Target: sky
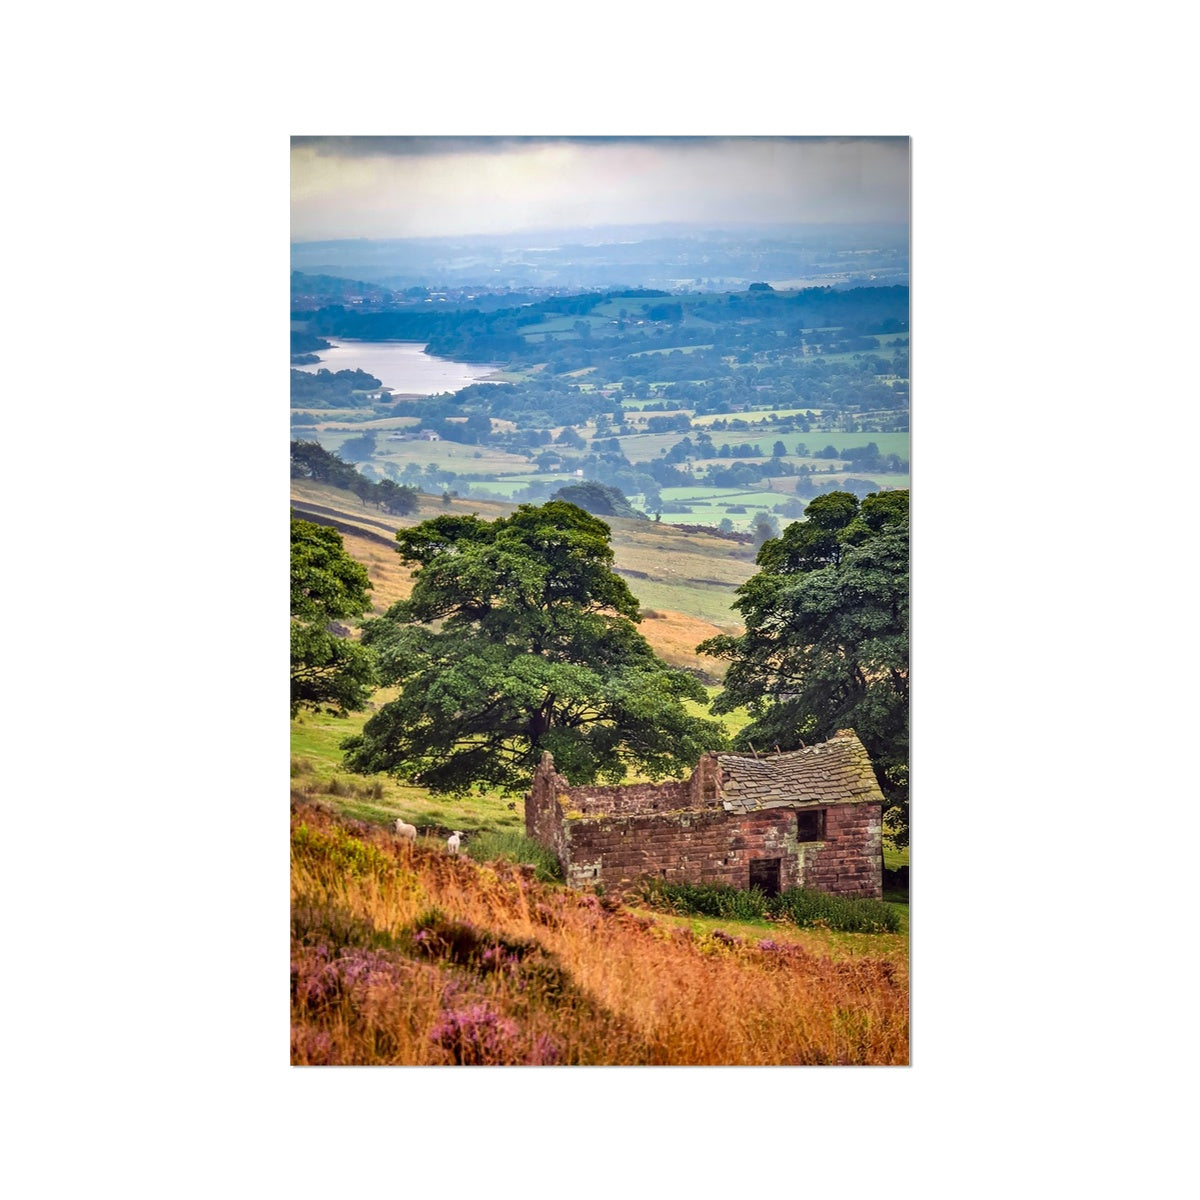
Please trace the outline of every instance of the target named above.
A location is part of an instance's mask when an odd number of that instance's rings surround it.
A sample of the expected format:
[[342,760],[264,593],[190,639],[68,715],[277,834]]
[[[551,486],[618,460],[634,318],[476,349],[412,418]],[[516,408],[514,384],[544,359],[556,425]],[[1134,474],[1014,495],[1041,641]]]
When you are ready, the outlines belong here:
[[293,137],[291,149],[292,241],[346,238],[389,238],[497,234],[542,229],[668,222],[717,226],[772,223],[908,221],[909,215],[909,142],[907,138],[647,137],[531,138],[438,137]]

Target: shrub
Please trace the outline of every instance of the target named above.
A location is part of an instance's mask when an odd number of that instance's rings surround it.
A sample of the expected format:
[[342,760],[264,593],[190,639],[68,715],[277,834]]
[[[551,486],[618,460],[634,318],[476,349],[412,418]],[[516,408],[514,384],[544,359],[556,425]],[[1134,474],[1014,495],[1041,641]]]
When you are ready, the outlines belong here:
[[881,901],[841,897],[806,889],[791,889],[770,899],[758,888],[743,890],[727,885],[712,885],[649,880],[642,884],[637,896],[642,903],[684,915],[697,915],[739,920],[760,919],[767,915],[786,918],[800,926],[821,926],[846,932],[896,932],[901,924],[896,912]]
[[446,1012],[430,1034],[430,1041],[450,1053],[454,1062],[459,1065],[497,1065],[510,1064],[517,1058],[516,1043],[518,1028],[515,1022],[502,1016],[484,1004],[476,1004],[464,1010]]
[[760,889],[741,890],[728,885],[713,885],[686,883],[674,883],[661,880],[649,880],[640,889],[639,900],[654,907],[663,908],[685,915],[699,915],[741,920],[761,919],[767,913],[767,897]]
[[392,860],[371,843],[362,841],[340,827],[334,827],[329,833],[319,829],[311,829],[302,822],[292,831],[292,853],[297,859],[319,861],[324,860],[344,874],[355,876],[379,875],[386,876],[393,874],[394,866]]
[[459,1065],[556,1065],[562,1060],[562,1047],[556,1038],[546,1034],[539,1034],[530,1042],[527,1036],[522,1034],[516,1022],[493,1009],[487,1003],[478,1003],[465,1008],[445,1010],[429,1036],[431,1042],[449,1052],[454,1062]]
[[495,938],[470,922],[453,920],[436,907],[422,912],[414,923],[403,931],[403,942],[413,954],[435,959],[443,959],[463,966],[477,962],[485,950],[496,945]]
[[900,927],[900,919],[896,912],[882,901],[842,897],[808,889],[798,888],[785,891],[770,901],[769,910],[775,916],[785,916],[800,926],[821,926],[845,932],[897,932]]

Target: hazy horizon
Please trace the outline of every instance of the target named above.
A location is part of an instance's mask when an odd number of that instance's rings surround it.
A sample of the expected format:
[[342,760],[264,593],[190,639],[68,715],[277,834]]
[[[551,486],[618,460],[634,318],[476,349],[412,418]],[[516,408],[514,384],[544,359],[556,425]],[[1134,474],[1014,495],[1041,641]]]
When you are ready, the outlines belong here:
[[493,233],[483,232],[379,237],[363,235],[337,237],[292,239],[292,245],[307,246],[353,242],[387,243],[392,242],[496,241],[525,239],[535,236],[553,236],[559,238],[580,238],[588,235],[640,233],[640,241],[656,236],[679,237],[718,234],[774,234],[796,236],[828,229],[864,229],[896,231],[908,229],[907,220],[797,222],[793,221],[736,221],[732,219],[724,222],[688,222],[665,220],[659,222],[611,223],[588,225],[531,226]]
[[292,244],[341,241],[521,236],[630,227],[667,227],[732,231],[826,225],[906,225],[909,219],[909,140],[905,137],[711,137],[512,138],[498,137],[296,137],[291,146]]

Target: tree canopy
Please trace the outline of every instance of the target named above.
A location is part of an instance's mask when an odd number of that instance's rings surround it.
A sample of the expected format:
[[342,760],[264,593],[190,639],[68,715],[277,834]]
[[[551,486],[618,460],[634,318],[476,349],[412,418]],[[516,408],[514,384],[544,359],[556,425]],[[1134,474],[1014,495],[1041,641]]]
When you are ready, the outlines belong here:
[[629,502],[626,496],[619,488],[591,480],[585,480],[579,483],[566,485],[556,490],[551,496],[551,500],[561,500],[581,508],[594,515],[635,518],[641,515]]
[[412,595],[364,627],[364,641],[375,651],[383,683],[400,686],[400,696],[368,720],[361,735],[343,742],[348,768],[365,773],[386,771],[442,792],[463,792],[475,784],[512,790],[525,787],[544,750],[552,751],[557,768],[573,783],[622,780],[630,766],[654,778],[692,768],[701,752],[725,745],[721,725],[689,715],[683,701],[708,701],[697,679],[660,661],[637,629],[638,602],[614,569],[609,526],[572,504],[554,500],[540,507],[524,505],[509,517],[487,522],[472,516],[444,515],[396,533],[400,557],[417,567]]
[[368,608],[371,585],[365,568],[345,552],[342,537],[336,530],[292,517],[291,526],[291,712],[294,717],[303,708],[341,712],[363,708],[376,683],[371,654],[365,647],[333,631],[332,623],[360,615]]
[[738,589],[736,604],[747,626],[743,636],[722,636],[705,641],[697,650],[732,660],[713,709],[722,713],[746,705],[755,720],[739,734],[739,743],[791,748],[830,737],[840,728],[854,728],[876,764],[885,795],[896,809],[891,818],[897,842],[907,842],[909,591],[908,493],[901,491],[868,495],[861,504],[851,492],[832,492],[817,498],[806,507],[806,521],[790,525],[781,536],[764,543],[756,559],[760,571]]

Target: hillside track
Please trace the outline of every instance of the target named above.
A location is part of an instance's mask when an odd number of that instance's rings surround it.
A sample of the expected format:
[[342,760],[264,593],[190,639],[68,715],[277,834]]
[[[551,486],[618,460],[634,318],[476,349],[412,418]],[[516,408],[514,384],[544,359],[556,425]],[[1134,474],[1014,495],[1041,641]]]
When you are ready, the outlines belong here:
[[[365,517],[358,523],[352,523],[342,518],[342,514],[334,510],[292,499],[291,507],[295,515],[311,522],[333,528],[345,535],[350,535],[379,543],[390,549],[395,549],[395,527],[390,527],[384,522]],[[363,526],[376,526],[381,529],[391,529],[388,535]]]

